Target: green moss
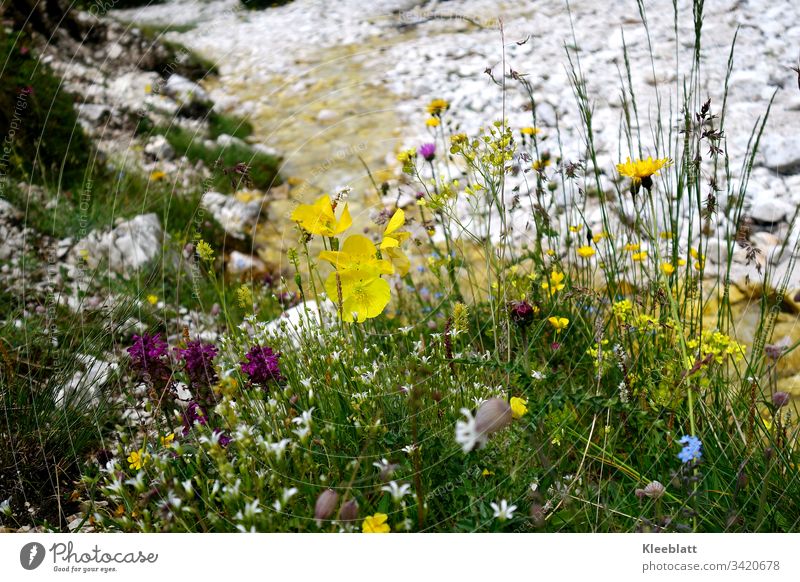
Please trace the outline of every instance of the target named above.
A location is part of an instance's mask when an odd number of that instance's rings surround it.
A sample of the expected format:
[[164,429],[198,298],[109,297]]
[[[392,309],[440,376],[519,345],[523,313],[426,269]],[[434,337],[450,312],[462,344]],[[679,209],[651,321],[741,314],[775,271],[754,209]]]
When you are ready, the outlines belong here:
[[231,135],[240,139],[244,139],[253,134],[253,126],[247,120],[234,115],[217,113],[212,111],[208,118],[209,130],[210,138],[215,139],[223,134]]

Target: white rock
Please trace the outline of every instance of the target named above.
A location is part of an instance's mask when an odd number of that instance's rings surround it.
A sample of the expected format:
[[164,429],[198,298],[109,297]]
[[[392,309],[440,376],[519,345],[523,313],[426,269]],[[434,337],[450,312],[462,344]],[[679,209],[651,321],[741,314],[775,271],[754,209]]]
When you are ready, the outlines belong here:
[[247,232],[257,223],[264,212],[262,199],[249,202],[243,202],[232,196],[228,196],[217,192],[208,192],[203,195],[201,204],[208,210],[227,233],[236,238],[242,239]]
[[790,136],[770,135],[764,135],[761,153],[764,166],[782,174],[795,174],[800,173],[800,136],[794,135]]
[[73,261],[84,256],[90,267],[95,268],[103,261],[107,261],[109,269],[127,277],[133,272],[141,268],[161,255],[163,249],[165,234],[155,213],[137,216],[121,223],[109,232],[102,233],[92,232],[73,248]]
[[259,259],[250,255],[245,254],[238,251],[232,251],[228,257],[227,268],[228,272],[232,274],[237,274],[257,272],[262,272],[266,270],[266,265]]
[[750,215],[754,220],[765,223],[776,223],[785,219],[794,209],[792,205],[778,197],[774,191],[768,189],[759,191],[753,198],[750,203]]
[[167,80],[164,86],[164,93],[182,104],[197,103],[197,102],[210,103],[210,98],[207,92],[198,84],[178,74],[172,74]]
[[56,403],[61,406],[71,406],[80,408],[89,405],[97,405],[99,391],[111,377],[118,367],[116,363],[104,361],[87,354],[78,354],[76,359],[84,369],[83,371],[76,371],[70,381],[58,390],[55,399]]
[[279,317],[267,324],[265,331],[270,335],[287,337],[295,347],[299,346],[303,338],[314,338],[318,337],[321,326],[332,324],[337,318],[335,305],[329,301],[324,301],[321,305],[312,299],[287,310]]

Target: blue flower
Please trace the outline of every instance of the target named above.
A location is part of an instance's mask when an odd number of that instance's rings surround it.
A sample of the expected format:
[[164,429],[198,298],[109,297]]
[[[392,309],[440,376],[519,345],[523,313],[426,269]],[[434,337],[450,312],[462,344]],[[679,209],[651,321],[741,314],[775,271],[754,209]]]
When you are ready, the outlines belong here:
[[684,445],[683,449],[678,453],[678,457],[683,463],[687,463],[698,460],[702,457],[702,453],[701,449],[702,445],[701,441],[695,436],[683,436],[678,443]]

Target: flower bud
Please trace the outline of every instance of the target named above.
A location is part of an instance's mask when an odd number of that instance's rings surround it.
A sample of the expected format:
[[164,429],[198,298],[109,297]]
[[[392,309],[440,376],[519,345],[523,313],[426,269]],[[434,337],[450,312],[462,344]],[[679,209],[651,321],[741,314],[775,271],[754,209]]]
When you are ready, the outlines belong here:
[[781,391],[775,392],[772,396],[772,402],[775,408],[781,408],[788,405],[790,401],[790,397],[788,393]]
[[512,411],[510,406],[505,400],[498,398],[492,398],[482,403],[477,412],[475,418],[477,431],[487,436],[508,426],[512,421]]
[[651,481],[643,490],[643,495],[652,499],[660,499],[664,495],[665,491],[665,486],[658,481]]
[[340,509],[339,514],[339,520],[345,522],[355,522],[358,518],[358,514],[359,508],[358,503],[354,498],[345,502]]
[[322,526],[322,521],[328,519],[334,512],[338,503],[338,495],[333,489],[327,489],[319,495],[316,502],[314,516],[317,521],[318,526]]
[[531,324],[534,318],[534,308],[526,301],[522,300],[520,301],[514,301],[509,304],[509,312],[512,322],[519,327],[526,327]]

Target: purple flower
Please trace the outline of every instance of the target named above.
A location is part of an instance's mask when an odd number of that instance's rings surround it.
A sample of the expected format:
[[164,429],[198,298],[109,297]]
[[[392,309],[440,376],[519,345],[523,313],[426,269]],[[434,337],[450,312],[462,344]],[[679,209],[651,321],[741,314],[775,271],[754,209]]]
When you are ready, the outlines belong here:
[[509,310],[511,319],[514,324],[520,327],[526,327],[532,323],[534,316],[534,308],[526,301],[523,300],[519,301],[514,301],[509,304]]
[[434,143],[426,143],[419,146],[417,151],[420,156],[422,156],[425,160],[430,162],[434,159],[436,147]]
[[790,396],[787,392],[779,391],[772,394],[772,402],[775,408],[780,408],[784,407],[788,405],[790,401]]
[[265,387],[271,383],[279,383],[283,381],[283,377],[281,374],[279,364],[280,352],[274,352],[270,347],[253,346],[246,355],[247,362],[241,362],[241,369],[249,378],[252,383],[261,385]]
[[143,367],[147,367],[148,362],[161,359],[167,352],[167,343],[160,336],[160,332],[152,336],[146,334],[142,336],[133,335],[133,345],[128,348],[127,351],[134,363]]
[[184,362],[186,372],[193,387],[208,387],[216,383],[218,378],[213,362],[218,352],[217,347],[212,344],[196,341],[188,341],[185,349],[176,348],[176,351]]
[[225,448],[229,445],[232,440],[232,438],[224,433],[221,429],[214,429],[214,435],[219,435],[217,441],[219,445],[223,448]]
[[159,391],[172,385],[172,372],[165,358],[168,347],[166,342],[161,338],[160,334],[150,335],[146,334],[142,336],[133,335],[133,344],[127,349],[133,369],[139,374],[150,387]]
[[206,412],[200,404],[196,402],[191,402],[183,414],[184,422],[184,427],[183,431],[184,435],[187,435],[196,422],[203,426],[207,425],[208,420]]

